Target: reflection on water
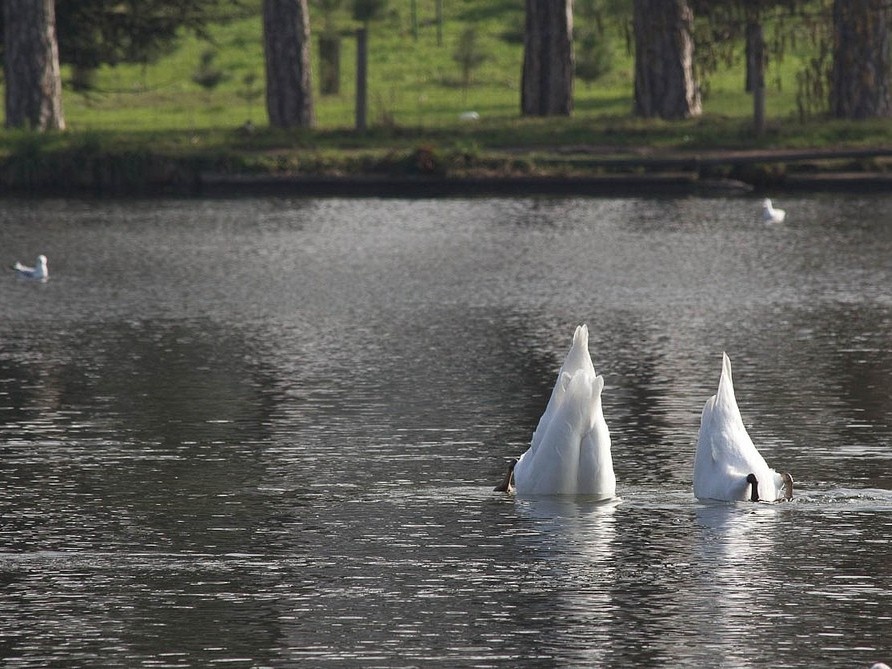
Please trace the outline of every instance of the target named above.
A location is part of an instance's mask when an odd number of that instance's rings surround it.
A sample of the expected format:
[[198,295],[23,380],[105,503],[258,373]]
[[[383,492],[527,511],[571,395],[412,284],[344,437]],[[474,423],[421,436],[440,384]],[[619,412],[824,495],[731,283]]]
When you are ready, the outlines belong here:
[[[0,655],[9,667],[82,666],[743,666],[863,666],[892,656],[889,630],[892,396],[891,198],[811,198],[782,202],[789,218],[782,226],[762,226],[757,201],[701,199],[635,200],[540,199],[447,201],[289,200],[86,202],[3,202],[0,246],[13,258],[47,254],[52,278],[45,285],[7,279],[0,296],[0,449]],[[605,375],[604,412],[611,431],[620,500],[519,499],[491,492],[507,460],[525,450],[577,323],[588,322],[594,367]],[[795,473],[798,496],[788,504],[700,505],[691,494],[691,470],[700,410],[715,389],[723,349],[734,361],[736,394],[749,432],[768,461]]]

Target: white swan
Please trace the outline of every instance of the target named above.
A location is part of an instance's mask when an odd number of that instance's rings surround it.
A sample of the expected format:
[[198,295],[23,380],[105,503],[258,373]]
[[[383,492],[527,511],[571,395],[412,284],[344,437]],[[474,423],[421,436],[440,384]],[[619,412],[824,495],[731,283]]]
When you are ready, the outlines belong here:
[[754,445],[745,428],[736,400],[733,387],[730,358],[723,352],[723,367],[717,393],[706,402],[702,414],[694,465],[694,495],[702,500],[747,501],[773,501],[792,498],[793,480],[788,473],[780,474],[769,467]]
[[38,255],[35,267],[28,267],[17,261],[12,267],[20,277],[45,281],[48,277],[47,257],[43,255]]
[[604,385],[603,377],[596,374],[588,349],[588,327],[582,324],[575,331],[572,345],[561,368],[550,399],[533,435],[530,448],[516,461],[511,463],[505,479],[495,490],[511,490],[512,484],[518,495],[585,495],[600,499],[614,498],[616,482],[612,464],[609,431],[603,415],[600,395]]
[[763,200],[763,222],[768,223],[779,223],[784,221],[785,217],[785,210],[773,208],[771,199],[767,198]]

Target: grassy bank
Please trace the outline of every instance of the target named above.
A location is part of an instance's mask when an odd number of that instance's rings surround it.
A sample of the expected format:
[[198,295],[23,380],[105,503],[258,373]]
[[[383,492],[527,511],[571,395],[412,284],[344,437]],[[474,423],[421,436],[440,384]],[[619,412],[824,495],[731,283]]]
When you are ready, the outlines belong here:
[[[342,34],[341,89],[337,95],[319,95],[318,58],[314,57],[318,127],[311,131],[280,132],[266,129],[262,98],[263,61],[259,13],[213,28],[209,41],[185,36],[169,55],[148,66],[104,67],[97,72],[93,90],[83,94],[65,89],[64,105],[69,131],[38,136],[10,131],[0,133],[0,184],[6,189],[33,191],[60,189],[124,192],[159,187],[190,190],[202,174],[353,176],[368,175],[459,177],[529,175],[563,177],[607,173],[665,170],[664,158],[699,160],[704,152],[804,148],[892,148],[892,124],[888,120],[854,123],[799,117],[796,96],[796,75],[809,53],[792,50],[769,70],[768,131],[757,139],[750,129],[751,98],[742,90],[741,64],[716,72],[710,79],[702,118],[675,123],[632,118],[632,57],[617,26],[611,34],[612,70],[592,85],[578,80],[572,118],[524,119],[518,114],[522,48],[517,39],[523,15],[516,2],[449,1],[441,32],[434,23],[434,0],[418,0],[418,32],[402,2],[371,30],[370,131],[353,132],[353,27],[347,15],[336,16],[335,23]],[[705,174],[756,181],[778,180],[791,171],[884,171],[890,166],[885,156],[787,162],[766,156],[762,164],[737,159],[694,167]],[[471,25],[477,32],[486,58],[466,88],[453,57],[460,34]],[[191,80],[204,53],[210,51],[224,78],[218,86],[207,91]],[[479,122],[461,122],[461,111],[478,111]],[[314,36],[321,32],[322,17],[313,15]]]

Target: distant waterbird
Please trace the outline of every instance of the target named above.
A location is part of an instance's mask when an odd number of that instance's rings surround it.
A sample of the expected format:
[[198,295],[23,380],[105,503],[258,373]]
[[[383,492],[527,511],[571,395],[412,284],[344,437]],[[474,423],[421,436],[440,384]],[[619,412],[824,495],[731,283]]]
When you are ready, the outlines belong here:
[[41,254],[37,258],[36,263],[34,267],[28,267],[17,261],[12,266],[18,277],[29,279],[44,281],[48,280],[48,273],[47,260],[46,256]]
[[779,223],[784,221],[786,213],[785,210],[776,208],[773,207],[771,199],[767,198],[763,200],[762,214],[764,223]]

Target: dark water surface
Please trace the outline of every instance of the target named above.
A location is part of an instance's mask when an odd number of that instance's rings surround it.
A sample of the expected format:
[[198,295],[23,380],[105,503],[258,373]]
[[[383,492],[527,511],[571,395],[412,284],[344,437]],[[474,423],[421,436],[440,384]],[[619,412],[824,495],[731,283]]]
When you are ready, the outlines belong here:
[[[8,272],[0,288],[0,662],[3,667],[625,667],[629,666],[864,667],[892,655],[892,197],[812,197],[775,202],[789,211],[786,224],[765,227],[755,199],[231,200],[1,202],[2,263],[48,255],[51,279],[44,285],[19,281]],[[524,451],[578,322],[589,323],[592,358],[606,380],[604,411],[612,436],[619,501],[597,504],[581,499],[521,500],[491,492],[508,458]],[[770,465],[794,472],[798,494],[791,503],[706,505],[691,496],[692,464],[700,411],[718,384],[723,349],[732,359],[738,401],[751,435]]]

